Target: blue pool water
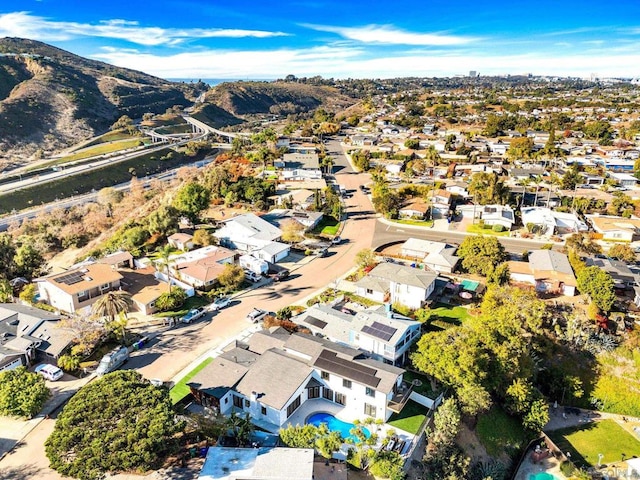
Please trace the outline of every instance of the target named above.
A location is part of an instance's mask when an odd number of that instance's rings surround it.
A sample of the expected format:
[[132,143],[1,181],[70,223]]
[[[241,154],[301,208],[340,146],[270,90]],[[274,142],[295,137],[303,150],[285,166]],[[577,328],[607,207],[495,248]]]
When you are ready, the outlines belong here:
[[[349,431],[355,427],[354,424],[342,421],[327,413],[317,413],[312,415],[308,418],[306,423],[318,426],[323,423],[327,424],[330,431],[339,431],[341,435],[345,440],[350,438],[357,442],[357,438],[352,436]],[[370,437],[370,433],[368,429],[361,427],[367,439]]]
[[530,475],[529,480],[557,480],[557,477],[556,477],[552,474],[545,472],[538,472],[540,473],[532,474]]

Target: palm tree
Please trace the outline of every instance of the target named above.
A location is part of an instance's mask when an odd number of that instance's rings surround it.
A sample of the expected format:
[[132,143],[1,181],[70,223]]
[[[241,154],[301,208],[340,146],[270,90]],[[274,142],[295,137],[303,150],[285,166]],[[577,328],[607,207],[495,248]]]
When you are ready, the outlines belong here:
[[[92,315],[99,318],[106,317],[108,320],[107,325],[112,329],[121,331],[124,341],[127,315],[133,304],[130,294],[122,290],[112,290],[101,296],[92,306]],[[116,324],[116,317],[120,320]]]
[[161,261],[159,262],[165,267],[166,271],[167,279],[169,287],[169,293],[171,293],[172,284],[171,281],[171,272],[170,265],[171,263],[170,256],[173,250],[172,246],[168,244],[161,249],[159,253]]

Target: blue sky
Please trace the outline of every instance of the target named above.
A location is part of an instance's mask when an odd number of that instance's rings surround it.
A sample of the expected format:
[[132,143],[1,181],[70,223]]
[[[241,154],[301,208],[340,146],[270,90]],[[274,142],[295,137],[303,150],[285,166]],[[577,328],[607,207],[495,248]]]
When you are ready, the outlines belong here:
[[405,76],[450,76],[475,70],[483,74],[532,74],[588,77],[594,73],[600,76],[640,77],[640,0],[615,0],[610,2],[587,0],[490,1],[396,0],[381,1],[255,0],[83,0],[23,0],[15,2],[0,1],[0,36],[22,37],[43,41],[80,55],[167,78],[200,79],[264,79],[281,78],[288,74],[342,78],[387,78]]

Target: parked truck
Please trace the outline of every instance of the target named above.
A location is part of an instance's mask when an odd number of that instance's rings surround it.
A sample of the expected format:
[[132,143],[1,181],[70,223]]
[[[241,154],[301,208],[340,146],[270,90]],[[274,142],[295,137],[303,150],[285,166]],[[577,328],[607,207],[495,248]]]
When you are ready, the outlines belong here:
[[268,262],[257,258],[251,255],[246,254],[239,257],[239,265],[244,269],[253,272],[258,275],[262,275],[267,274],[269,269]]
[[107,354],[103,356],[98,367],[97,366],[96,375],[101,376],[107,373],[114,371],[127,361],[129,357],[129,352],[127,347],[123,346],[120,346],[115,348]]

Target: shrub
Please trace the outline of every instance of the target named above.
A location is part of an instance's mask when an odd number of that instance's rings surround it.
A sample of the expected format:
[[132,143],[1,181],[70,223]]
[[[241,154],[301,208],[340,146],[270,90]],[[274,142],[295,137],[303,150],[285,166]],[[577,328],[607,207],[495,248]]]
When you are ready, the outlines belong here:
[[65,371],[70,372],[78,370],[80,366],[80,357],[73,355],[61,355],[58,360],[58,366]]
[[561,463],[560,468],[561,473],[566,477],[569,478],[572,476],[576,469],[572,462],[566,460]]
[[495,232],[501,232],[505,231],[505,227],[503,225],[497,224],[495,225],[493,225],[492,230]]

